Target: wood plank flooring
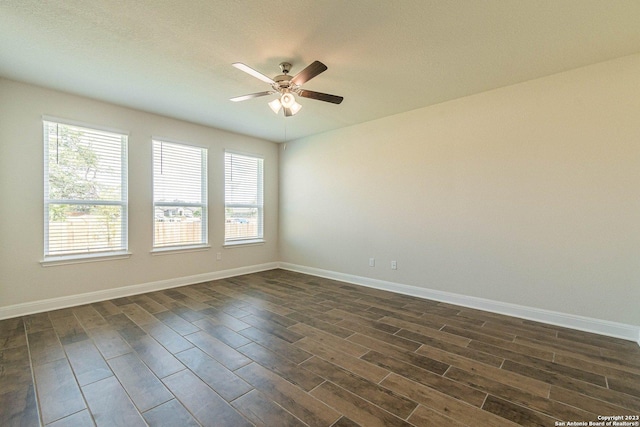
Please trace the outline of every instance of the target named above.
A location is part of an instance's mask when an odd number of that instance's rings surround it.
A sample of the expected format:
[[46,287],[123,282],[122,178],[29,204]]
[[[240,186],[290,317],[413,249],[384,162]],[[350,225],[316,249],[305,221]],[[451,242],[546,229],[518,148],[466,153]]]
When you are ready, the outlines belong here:
[[635,343],[280,270],[270,271],[0,321],[0,426],[338,426],[556,426],[562,423],[598,421],[598,416],[629,415],[634,423],[640,413],[640,347]]

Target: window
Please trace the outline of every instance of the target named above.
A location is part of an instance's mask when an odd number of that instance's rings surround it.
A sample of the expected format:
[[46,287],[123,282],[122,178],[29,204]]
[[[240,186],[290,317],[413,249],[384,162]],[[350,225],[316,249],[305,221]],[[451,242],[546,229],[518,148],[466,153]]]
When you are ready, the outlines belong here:
[[252,241],[261,241],[263,237],[263,159],[258,157],[230,152],[226,151],[225,156],[225,243],[248,243]]
[[154,248],[182,248],[207,245],[207,149],[170,142],[153,140],[153,178],[154,220]]
[[127,135],[52,121],[43,120],[45,153],[44,172],[45,183],[44,194],[45,237],[44,248],[45,261],[58,257],[75,258],[122,253],[127,251]]

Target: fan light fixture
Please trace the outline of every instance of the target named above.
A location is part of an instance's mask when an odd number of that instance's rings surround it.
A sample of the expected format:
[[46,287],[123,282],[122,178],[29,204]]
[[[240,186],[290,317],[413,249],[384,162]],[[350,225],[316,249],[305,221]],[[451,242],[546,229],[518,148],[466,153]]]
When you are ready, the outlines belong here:
[[280,101],[281,103],[284,108],[290,108],[292,107],[295,102],[296,104],[295,97],[290,93],[285,93],[281,96]]
[[278,114],[280,110],[282,107],[282,105],[279,99],[275,99],[267,104],[269,105],[269,106],[275,114]]
[[291,115],[295,115],[302,107],[302,105],[296,102],[290,107]]
[[291,93],[287,92],[282,94],[279,99],[276,99],[268,103],[269,106],[275,114],[278,114],[281,109],[284,108],[286,116],[290,116],[294,115],[302,109],[302,105],[296,102],[294,95]]

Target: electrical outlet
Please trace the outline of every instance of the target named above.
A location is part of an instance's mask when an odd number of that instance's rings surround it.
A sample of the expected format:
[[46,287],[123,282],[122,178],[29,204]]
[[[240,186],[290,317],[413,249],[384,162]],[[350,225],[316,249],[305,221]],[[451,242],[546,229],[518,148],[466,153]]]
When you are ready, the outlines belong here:
[[375,267],[375,258],[369,258],[369,266],[371,267]]
[[397,261],[393,260],[392,262],[391,260],[391,269],[393,270],[397,270]]
[[216,252],[216,260],[220,261],[221,259],[222,261],[222,255],[219,251],[217,254]]

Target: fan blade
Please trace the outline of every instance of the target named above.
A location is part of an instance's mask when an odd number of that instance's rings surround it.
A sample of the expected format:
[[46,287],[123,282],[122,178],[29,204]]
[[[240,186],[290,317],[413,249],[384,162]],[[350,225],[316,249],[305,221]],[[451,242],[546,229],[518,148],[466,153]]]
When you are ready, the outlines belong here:
[[275,83],[272,79],[248,66],[242,63],[238,62],[237,63],[233,63],[232,66],[253,76],[265,82],[270,84],[274,84]]
[[301,96],[307,98],[329,102],[336,104],[340,104],[344,98],[339,96],[312,91],[300,89],[297,93]]
[[292,110],[289,108],[283,107],[284,112],[284,116],[287,117],[293,116]]
[[314,61],[314,62],[301,71],[292,78],[291,82],[297,85],[301,85],[308,81],[314,77],[327,70],[327,66],[319,61]]
[[242,101],[258,97],[269,95],[275,93],[272,91],[263,91],[265,92],[261,92],[249,94],[232,98],[230,98],[231,101],[236,102]]

